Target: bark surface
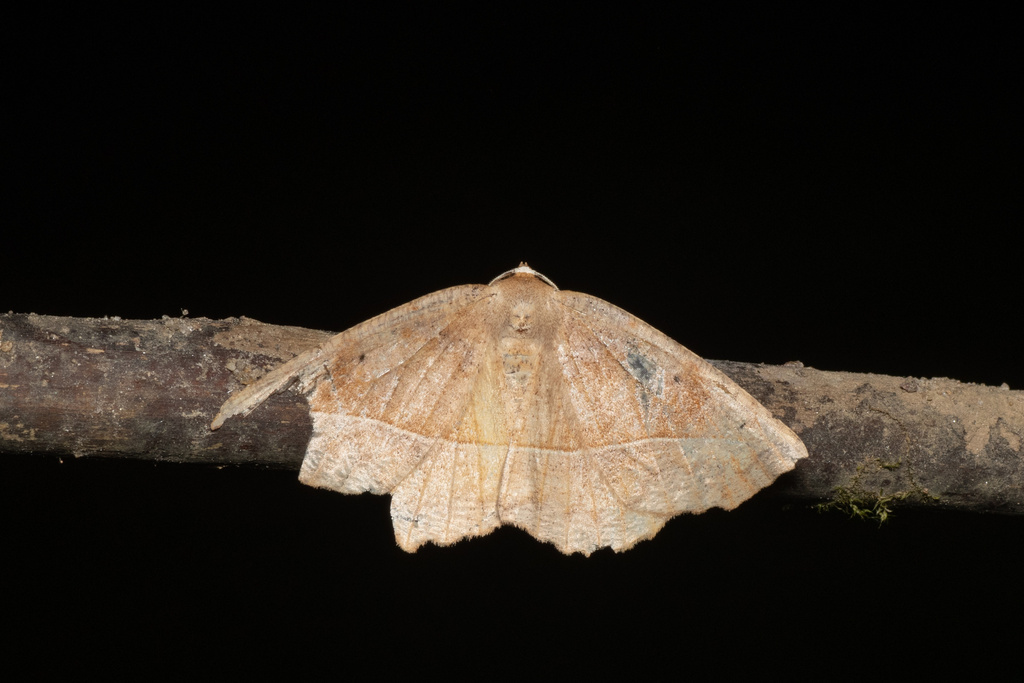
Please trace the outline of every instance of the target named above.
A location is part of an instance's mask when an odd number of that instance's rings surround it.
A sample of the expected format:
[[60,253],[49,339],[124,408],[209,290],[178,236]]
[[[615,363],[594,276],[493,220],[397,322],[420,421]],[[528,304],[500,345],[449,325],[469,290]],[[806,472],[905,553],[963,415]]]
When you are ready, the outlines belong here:
[[[208,426],[228,395],[283,361],[327,339],[332,333],[263,324],[250,319],[167,318],[151,321],[54,317],[31,314],[0,314],[0,452],[130,458],[222,465],[254,464],[299,469],[312,429],[305,399],[289,391],[280,392],[247,417],[234,417],[215,433]],[[798,433],[811,455],[770,487],[772,494],[805,502],[830,503],[854,514],[883,517],[891,506],[913,505],[1020,514],[1024,508],[1024,392],[1001,387],[966,384],[947,379],[925,379],[824,371],[798,365],[771,366],[724,361],[712,362]]]

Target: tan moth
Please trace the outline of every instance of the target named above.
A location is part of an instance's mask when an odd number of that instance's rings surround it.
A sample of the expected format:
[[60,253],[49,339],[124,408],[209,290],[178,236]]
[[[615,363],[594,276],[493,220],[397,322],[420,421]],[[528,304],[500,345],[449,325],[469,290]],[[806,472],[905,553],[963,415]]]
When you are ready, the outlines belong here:
[[299,474],[302,483],[346,493],[392,494],[391,514],[398,544],[410,553],[428,541],[444,546],[511,523],[566,553],[589,553],[604,546],[621,552],[654,535],[674,515],[717,507],[733,509],[808,455],[800,439],[732,380],[678,343],[628,313],[596,297],[557,289],[550,280],[523,264],[485,285],[458,286],[432,293],[351,328],[277,368],[226,401],[210,427],[217,429],[231,416],[248,413],[294,381],[309,400],[314,430]]

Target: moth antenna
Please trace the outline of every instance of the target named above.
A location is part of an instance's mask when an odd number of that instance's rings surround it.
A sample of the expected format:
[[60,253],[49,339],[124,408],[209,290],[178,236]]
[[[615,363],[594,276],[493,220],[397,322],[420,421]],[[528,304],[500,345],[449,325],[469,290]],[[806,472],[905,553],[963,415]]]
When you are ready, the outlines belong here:
[[488,285],[493,285],[498,282],[521,273],[533,276],[552,287],[554,290],[559,290],[556,284],[551,280],[542,274],[529,267],[526,262],[521,262],[520,266],[516,268],[503,273],[492,280]]

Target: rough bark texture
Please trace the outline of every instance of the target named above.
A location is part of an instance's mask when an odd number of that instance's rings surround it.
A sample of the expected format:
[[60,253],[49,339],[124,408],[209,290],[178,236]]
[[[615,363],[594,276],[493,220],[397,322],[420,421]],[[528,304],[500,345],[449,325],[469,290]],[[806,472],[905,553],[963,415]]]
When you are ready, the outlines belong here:
[[[263,324],[249,319],[213,320],[180,318],[151,321],[49,317],[30,314],[0,314],[0,452],[141,458],[218,465],[248,463],[298,469],[311,433],[305,399],[288,391],[276,395],[247,418],[232,418],[216,433],[208,425],[228,395],[272,367],[329,337],[330,333]],[[798,366],[770,366],[721,361],[714,363],[800,435],[811,455],[772,487],[773,493],[805,501],[829,501],[855,514],[884,517],[890,506],[914,504],[1018,514],[1024,510],[1024,392],[941,379],[920,379],[824,371]]]

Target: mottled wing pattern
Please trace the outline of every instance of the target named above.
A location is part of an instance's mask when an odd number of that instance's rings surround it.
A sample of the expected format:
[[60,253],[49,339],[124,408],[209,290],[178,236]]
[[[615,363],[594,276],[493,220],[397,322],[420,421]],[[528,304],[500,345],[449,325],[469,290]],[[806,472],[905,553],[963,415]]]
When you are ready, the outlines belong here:
[[211,423],[211,429],[218,429],[229,418],[235,415],[247,415],[273,394],[298,381],[303,393],[323,374],[328,363],[336,367],[352,366],[353,375],[365,379],[389,370],[387,363],[404,361],[448,325],[452,315],[491,295],[489,288],[482,285],[454,286],[427,295],[368,320],[332,337],[320,346],[298,355],[274,369],[255,382],[229,397]]
[[411,552],[427,541],[443,545],[489,532],[503,523],[513,524],[568,553],[590,553],[603,546],[622,551],[655,534],[674,514],[735,507],[807,455],[799,439],[742,389],[702,359],[625,311],[592,296],[555,290],[522,266],[511,279],[492,286],[453,287],[421,298],[338,334],[320,347],[297,357],[229,399],[213,422],[214,429],[232,415],[249,412],[270,395],[296,380],[309,398],[314,431],[299,475],[303,483],[347,493],[390,493],[396,541]]
[[499,504],[499,516],[564,551],[588,553],[605,545],[621,551],[655,534],[670,517],[685,512],[701,512],[711,507],[734,508],[806,456],[806,450],[796,436],[734,382],[681,345],[623,310],[596,298],[572,292],[554,292],[563,314],[562,339],[540,359],[538,384],[548,389],[538,410],[561,412],[562,435],[550,440],[544,433],[524,434],[510,446]]
[[486,295],[478,295],[462,307],[454,307],[428,324],[420,317],[405,319],[384,318],[364,329],[354,328],[337,354],[325,364],[326,373],[309,395],[314,430],[300,474],[301,482],[346,493],[391,493],[396,541],[409,552],[428,540],[444,546],[465,537],[486,534],[500,524],[495,508],[501,468],[508,442],[505,413],[501,404],[493,340],[494,330],[505,321]]

